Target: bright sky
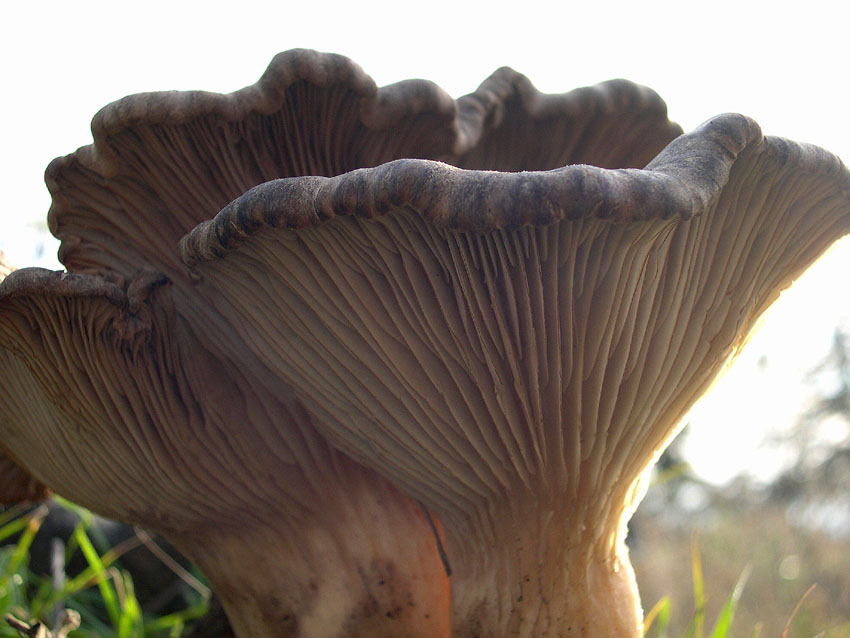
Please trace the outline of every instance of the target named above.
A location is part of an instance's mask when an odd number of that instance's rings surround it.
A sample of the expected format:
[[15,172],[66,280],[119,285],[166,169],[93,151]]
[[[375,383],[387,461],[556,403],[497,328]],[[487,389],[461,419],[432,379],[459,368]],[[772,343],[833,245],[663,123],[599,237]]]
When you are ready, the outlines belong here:
[[[652,87],[668,102],[670,116],[688,130],[717,113],[735,111],[754,117],[767,133],[821,145],[848,160],[850,153],[848,114],[846,20],[837,3],[814,0],[805,3],[711,2],[584,2],[507,2],[303,2],[312,8],[293,9],[295,2],[218,4],[187,2],[6,2],[0,10],[3,151],[0,155],[3,203],[0,213],[0,246],[19,267],[32,262],[33,223],[44,218],[50,202],[41,177],[49,160],[90,142],[89,120],[100,107],[127,94],[148,90],[195,89],[228,92],[256,81],[275,52],[299,46],[340,53],[355,59],[380,85],[418,76],[434,81],[455,97],[470,92],[495,69],[506,64],[524,73],[544,92],[560,92],[620,76]],[[826,355],[835,325],[850,318],[850,295],[843,293],[850,268],[850,243],[844,242],[800,281],[780,302],[733,369],[692,415],[693,429],[686,447],[699,474],[720,482],[744,468],[765,476],[777,459],[754,451],[769,426],[786,427],[805,403],[800,377]],[[50,245],[44,265],[54,267],[55,247]]]

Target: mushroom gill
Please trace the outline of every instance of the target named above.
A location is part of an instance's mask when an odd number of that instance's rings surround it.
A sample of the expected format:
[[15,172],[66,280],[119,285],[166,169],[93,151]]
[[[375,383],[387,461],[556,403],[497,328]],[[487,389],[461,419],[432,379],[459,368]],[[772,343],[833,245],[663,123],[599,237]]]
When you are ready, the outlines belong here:
[[237,634],[248,636],[439,636],[448,634],[448,587],[431,528],[418,505],[371,472],[334,451],[314,433],[310,418],[283,386],[274,394],[250,385],[228,369],[185,329],[185,320],[176,314],[165,277],[145,272],[122,287],[96,277],[31,269],[16,270],[0,287],[0,361],[7,397],[3,411],[3,447],[29,472],[70,499],[114,519],[144,526],[166,537],[200,566],[219,596]]
[[627,522],[643,493],[643,479],[693,403],[738,350],[760,315],[830,244],[850,230],[850,175],[838,159],[821,149],[763,136],[757,125],[743,116],[724,115],[673,141],[644,170],[607,170],[581,165],[534,174],[467,171],[428,161],[405,160],[332,178],[281,179],[252,189],[192,232],[181,244],[181,254],[205,288],[220,290],[226,302],[218,305],[264,363],[291,386],[333,444],[423,501],[444,523],[452,575],[453,631],[458,636],[554,635],[639,636],[641,610],[624,542]]
[[[13,459],[0,450],[0,508],[22,502],[35,502],[49,497],[49,490],[34,478]],[[18,416],[10,413],[10,408],[14,409],[16,403],[8,400],[9,388],[4,386],[5,397],[0,403],[0,423],[18,418]],[[0,282],[16,269],[7,259],[5,253],[0,250]]]

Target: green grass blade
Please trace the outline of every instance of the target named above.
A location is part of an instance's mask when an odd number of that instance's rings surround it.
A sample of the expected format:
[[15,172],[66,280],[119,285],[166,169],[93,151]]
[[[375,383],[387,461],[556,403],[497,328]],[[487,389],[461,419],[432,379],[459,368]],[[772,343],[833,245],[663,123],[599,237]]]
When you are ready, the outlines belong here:
[[[81,591],[90,587],[90,582],[97,577],[98,569],[91,565],[74,577],[66,582],[62,591],[57,593],[56,598],[61,598]],[[117,546],[100,555],[100,564],[104,569],[108,568],[120,558],[125,553],[141,544],[137,539],[128,539]],[[69,541],[68,546],[78,547],[77,537],[74,534]],[[70,555],[67,555],[66,560],[70,559]],[[80,527],[83,526],[81,522]]]
[[[97,538],[92,536],[89,527],[93,519],[91,514],[75,506],[66,504],[81,517],[62,552],[58,547],[54,550],[59,561],[64,556],[66,563],[79,551],[88,564],[78,577],[60,582],[30,572],[28,559],[33,541],[47,510],[43,507],[26,514],[15,508],[0,513],[0,540],[18,536],[16,543],[0,548],[0,619],[6,612],[27,620],[33,618],[50,619],[57,608],[70,608],[80,612],[83,620],[81,627],[69,635],[76,638],[179,638],[188,622],[203,616],[208,610],[207,589],[194,583],[198,594],[193,605],[179,612],[160,617],[146,618],[135,594],[131,576],[114,565],[124,553],[144,542],[139,536],[129,539],[102,553],[97,548]],[[0,638],[17,638],[17,632],[0,621]]]
[[666,638],[671,614],[671,601],[669,596],[663,596],[646,615],[644,621],[644,636],[648,636],[649,630],[657,619],[657,622],[655,634],[656,638]]
[[17,504],[11,507],[10,507],[4,511],[0,512],[0,529],[4,528],[7,524],[21,516],[25,512],[26,508],[21,504]]
[[723,607],[714,626],[711,634],[711,638],[726,638],[731,628],[732,623],[737,606],[751,571],[751,566],[747,565],[741,574],[732,592]]
[[694,615],[688,635],[693,638],[705,638],[704,622],[705,610],[704,578],[700,554],[698,544],[698,538],[696,532],[692,536],[691,557],[691,566],[693,583],[694,599]]
[[118,628],[118,638],[135,638],[138,636],[143,635],[142,618],[141,608],[135,596],[132,580],[131,576],[126,572],[116,574],[115,580],[116,588],[120,602],[121,616]]
[[179,612],[173,613],[148,620],[144,626],[144,635],[147,635],[175,628],[181,628],[190,621],[202,617],[209,611],[209,605],[205,602],[200,602]]
[[1,528],[0,529],[0,542],[20,532],[28,526],[29,522],[28,517],[24,516],[8,523]]
[[19,568],[28,558],[29,549],[47,513],[47,508],[42,506],[24,518],[25,528],[19,539],[16,547],[7,566],[9,573],[17,572]]
[[107,612],[115,628],[119,628],[121,613],[116,594],[111,585],[110,579],[105,567],[98,553],[86,534],[83,525],[78,525],[75,529],[73,535],[87,561],[92,568]]

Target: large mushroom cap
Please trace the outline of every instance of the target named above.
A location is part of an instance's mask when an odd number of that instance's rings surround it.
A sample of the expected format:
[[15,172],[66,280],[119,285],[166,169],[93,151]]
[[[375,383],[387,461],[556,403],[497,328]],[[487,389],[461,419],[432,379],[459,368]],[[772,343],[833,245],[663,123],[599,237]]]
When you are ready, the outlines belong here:
[[850,231],[850,177],[841,161],[821,149],[763,136],[755,122],[738,115],[723,115],[673,142],[642,170],[570,166],[537,174],[466,171],[435,162],[404,160],[331,178],[313,177],[272,182],[253,189],[193,231],[180,245],[183,258],[207,286],[226,291],[226,308],[264,362],[290,383],[321,422],[322,431],[339,447],[421,499],[446,523],[456,600],[457,627],[461,632],[535,635],[579,624],[591,635],[635,634],[637,612],[623,542],[625,524],[640,496],[640,480],[688,410],[743,343],[757,319],[779,294],[835,240]]
[[[51,232],[61,240],[60,259],[71,271],[133,275],[142,264],[165,273],[178,285],[183,272],[174,248],[182,236],[253,186],[282,177],[330,176],[403,158],[437,159],[463,167],[512,170],[520,152],[537,157],[532,168],[547,169],[578,162],[608,167],[641,167],[681,130],[667,119],[666,107],[657,93],[621,79],[559,95],[540,94],[524,76],[508,68],[498,70],[471,94],[455,101],[430,81],[410,80],[380,88],[355,64],[342,56],[295,49],[276,56],[257,84],[227,95],[199,91],[151,93],[130,96],[103,108],[91,122],[95,143],[51,163],[45,177],[53,199],[49,217]],[[529,154],[527,139],[546,139]]]

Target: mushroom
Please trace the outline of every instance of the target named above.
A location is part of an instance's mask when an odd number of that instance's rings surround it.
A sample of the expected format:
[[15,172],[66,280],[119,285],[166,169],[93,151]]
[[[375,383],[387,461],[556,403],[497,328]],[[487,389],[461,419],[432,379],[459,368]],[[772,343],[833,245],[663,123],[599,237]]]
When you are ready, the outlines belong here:
[[[103,109],[93,120],[94,144],[50,165],[46,178],[54,200],[49,219],[69,274],[25,268],[0,284],[0,367],[10,399],[0,410],[0,452],[45,485],[104,514],[160,532],[200,564],[241,636],[433,636],[452,635],[633,635],[640,625],[639,605],[622,539],[647,470],[686,410],[736,350],[770,300],[848,227],[846,170],[826,152],[762,136],[751,120],[727,115],[658,152],[679,133],[657,94],[621,80],[556,96],[541,96],[522,75],[501,68],[472,94],[454,101],[430,82],[410,81],[380,89],[354,64],[342,57],[295,50],[276,57],[259,84],[226,96],[199,92],[133,95]],[[200,226],[176,249],[179,238],[200,222]]]
[[[297,50],[276,56],[258,84],[226,96],[195,91],[132,95],[101,110],[93,120],[94,144],[51,163],[45,177],[54,200],[49,216],[50,229],[62,241],[60,256],[69,274],[24,268],[0,285],[0,370],[9,400],[0,404],[0,468],[31,486],[46,485],[99,513],[159,532],[199,564],[218,594],[237,633],[243,636],[440,636],[449,633],[448,574],[440,553],[441,527],[427,508],[328,444],[288,385],[266,367],[215,305],[225,302],[221,291],[198,283],[184,268],[175,249],[181,236],[246,190],[269,179],[300,175],[331,175],[404,157],[428,157],[475,164],[477,144],[510,147],[522,126],[569,131],[573,138],[600,140],[586,160],[638,166],[679,132],[655,93],[621,80],[560,96],[541,96],[522,75],[504,68],[458,103],[428,81],[408,81],[380,89],[352,62],[340,56]],[[573,152],[567,143],[548,160]]]
[[[850,230],[850,176],[840,160],[822,149],[764,136],[752,119],[724,114],[672,142],[642,170],[572,166],[541,172],[472,171],[424,160],[401,160],[335,177],[275,180],[250,190],[182,240],[181,254],[204,288],[222,292],[219,307],[268,368],[286,381],[316,418],[317,426],[338,449],[379,472],[423,503],[445,526],[447,559],[452,569],[452,628],[455,636],[639,636],[643,630],[640,603],[624,540],[629,519],[645,490],[647,474],[689,409],[740,349],[761,314],[828,246]],[[507,153],[547,153],[549,140],[532,139]]]

